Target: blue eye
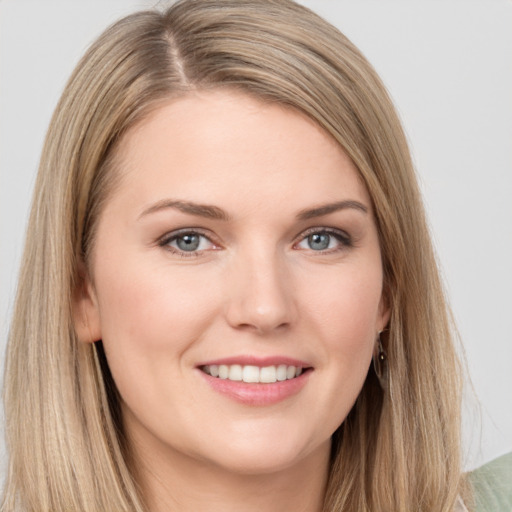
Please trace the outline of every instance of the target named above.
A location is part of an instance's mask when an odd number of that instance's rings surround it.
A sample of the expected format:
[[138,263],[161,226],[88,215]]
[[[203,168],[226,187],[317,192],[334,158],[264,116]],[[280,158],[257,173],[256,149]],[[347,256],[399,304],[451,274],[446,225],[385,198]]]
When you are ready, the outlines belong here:
[[175,239],[176,244],[179,249],[185,251],[194,251],[198,249],[200,245],[201,239],[199,235],[195,234],[185,234]]
[[217,247],[204,235],[194,231],[183,231],[176,233],[172,233],[161,240],[159,245],[184,256],[187,255],[191,256],[206,250],[214,249]]
[[328,249],[331,242],[331,235],[324,233],[315,233],[307,236],[307,243],[309,247],[314,250],[324,250]]
[[352,245],[349,236],[342,232],[327,230],[319,230],[308,233],[304,236],[296,246],[301,249],[306,249],[318,252],[335,250],[335,251]]

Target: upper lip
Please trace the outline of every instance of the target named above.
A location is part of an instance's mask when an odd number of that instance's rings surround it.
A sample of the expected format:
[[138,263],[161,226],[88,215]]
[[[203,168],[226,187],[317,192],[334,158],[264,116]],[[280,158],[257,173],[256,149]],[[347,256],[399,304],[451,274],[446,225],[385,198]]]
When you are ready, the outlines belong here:
[[310,368],[311,366],[308,362],[287,356],[269,356],[263,357],[257,356],[242,355],[238,356],[233,356],[205,361],[197,365],[198,367],[214,365],[233,365],[237,364],[243,366],[254,366],[261,367],[285,365],[306,368]]

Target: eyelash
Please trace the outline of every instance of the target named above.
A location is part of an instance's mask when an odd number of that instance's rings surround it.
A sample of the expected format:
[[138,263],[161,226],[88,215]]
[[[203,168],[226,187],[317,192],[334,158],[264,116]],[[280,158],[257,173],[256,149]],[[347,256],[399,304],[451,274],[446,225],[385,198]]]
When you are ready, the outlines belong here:
[[216,247],[216,245],[206,233],[206,232],[196,228],[186,228],[168,233],[158,240],[158,245],[172,253],[180,256],[184,258],[191,257],[200,257],[205,250],[193,251],[184,251],[169,245],[172,242],[188,235],[197,236],[201,237],[207,240]]
[[317,234],[326,234],[334,238],[339,242],[340,246],[335,248],[315,251],[311,249],[311,251],[320,254],[326,254],[338,252],[353,247],[353,241],[349,234],[344,231],[332,228],[320,227],[313,227],[300,234],[297,241],[294,245],[295,246],[307,239],[309,236]]
[[[187,228],[169,233],[168,233],[158,240],[158,245],[163,248],[173,253],[185,258],[190,257],[200,257],[205,250],[184,251],[170,246],[170,243],[188,235],[201,237],[207,240],[216,247],[215,241],[214,243],[205,231],[194,228]],[[332,228],[318,227],[314,227],[302,232],[297,238],[293,246],[294,248],[299,244],[304,241],[310,236],[317,234],[321,235],[324,234],[333,237],[340,243],[340,247],[316,251],[312,249],[309,250],[318,254],[326,254],[338,252],[354,246],[351,238],[346,232]]]

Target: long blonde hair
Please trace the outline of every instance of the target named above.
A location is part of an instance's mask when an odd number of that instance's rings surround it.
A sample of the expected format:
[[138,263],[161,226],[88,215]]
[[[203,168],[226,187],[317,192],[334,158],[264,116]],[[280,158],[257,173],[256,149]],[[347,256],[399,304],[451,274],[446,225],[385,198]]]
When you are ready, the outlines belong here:
[[100,345],[78,343],[74,330],[70,303],[80,280],[79,262],[87,263],[103,203],[115,185],[115,149],[123,134],[164,101],[194,89],[229,88],[302,111],[329,133],[354,161],[372,199],[382,248],[386,298],[391,309],[391,320],[381,339],[388,355],[388,380],[382,389],[372,369],[353,409],[333,437],[332,463],[324,507],[325,512],[417,512],[452,511],[458,494],[463,492],[459,443],[461,371],[454,347],[451,324],[406,140],[393,106],[373,68],[346,37],[311,11],[288,0],[181,0],[164,12],[147,11],[128,16],[107,29],[82,58],[70,79],[53,116],[41,158],[7,353],[4,397],[9,465],[1,511],[145,511],[131,468],[128,448],[124,441],[118,396]]

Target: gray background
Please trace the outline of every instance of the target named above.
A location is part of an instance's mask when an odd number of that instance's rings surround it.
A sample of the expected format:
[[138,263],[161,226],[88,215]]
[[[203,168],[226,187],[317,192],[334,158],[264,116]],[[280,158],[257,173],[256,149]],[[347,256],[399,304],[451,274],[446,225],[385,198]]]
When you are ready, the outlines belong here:
[[[417,166],[444,277],[465,348],[470,373],[477,399],[469,392],[465,410],[466,467],[471,468],[512,449],[512,37],[512,2],[508,0],[320,0],[303,2],[339,27],[369,58],[389,88],[403,120]],[[109,23],[134,10],[158,4],[148,0],[0,0],[0,348],[3,354],[15,287],[29,203],[42,142],[53,109],[66,79],[86,47]]]

